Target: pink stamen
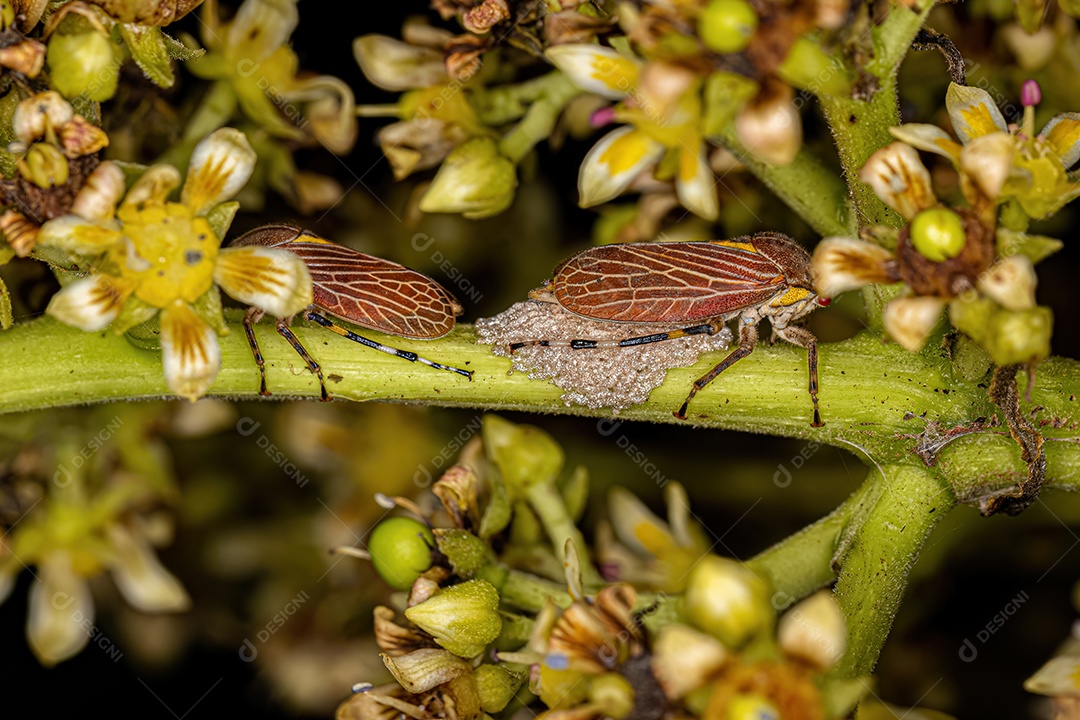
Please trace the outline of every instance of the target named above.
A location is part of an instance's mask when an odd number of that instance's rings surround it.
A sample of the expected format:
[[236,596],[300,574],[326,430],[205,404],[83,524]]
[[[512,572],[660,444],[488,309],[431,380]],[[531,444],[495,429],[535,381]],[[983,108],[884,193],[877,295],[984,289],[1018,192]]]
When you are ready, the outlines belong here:
[[1030,107],[1040,104],[1042,98],[1041,93],[1041,89],[1037,81],[1029,79],[1024,81],[1021,91],[1021,101],[1023,106]]
[[594,128],[598,128],[603,127],[613,122],[615,118],[615,111],[614,107],[610,106],[598,110],[593,113],[590,118],[590,125]]

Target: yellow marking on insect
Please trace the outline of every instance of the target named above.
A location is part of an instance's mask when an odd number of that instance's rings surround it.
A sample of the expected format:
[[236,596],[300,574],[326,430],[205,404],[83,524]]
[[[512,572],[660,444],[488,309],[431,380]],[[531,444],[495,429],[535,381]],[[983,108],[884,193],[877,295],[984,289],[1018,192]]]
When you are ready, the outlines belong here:
[[790,287],[782,296],[774,300],[770,304],[771,307],[786,307],[797,303],[808,297],[812,292],[804,288]]
[[337,244],[319,236],[307,234],[301,234],[292,239],[288,240],[285,245],[296,243],[312,243],[333,245]]
[[750,252],[757,253],[756,249],[752,243],[727,240],[723,240],[719,241],[711,241],[711,244],[736,249],[744,250]]

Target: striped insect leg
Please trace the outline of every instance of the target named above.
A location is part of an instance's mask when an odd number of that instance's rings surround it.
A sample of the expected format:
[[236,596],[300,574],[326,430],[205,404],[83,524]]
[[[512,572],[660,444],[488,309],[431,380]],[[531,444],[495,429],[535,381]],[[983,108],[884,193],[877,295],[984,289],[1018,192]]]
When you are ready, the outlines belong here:
[[576,350],[581,349],[612,348],[629,347],[651,343],[660,342],[695,335],[714,335],[725,327],[721,320],[714,320],[707,323],[645,336],[639,336],[618,340],[595,340],[583,339],[561,340],[534,340],[518,342],[509,344],[509,349],[511,353],[523,347],[562,347]]
[[264,316],[265,312],[257,307],[249,307],[243,320],[243,325],[245,333],[256,364],[260,373],[260,389],[259,393],[262,397],[271,395],[267,388],[266,382],[265,365],[264,359],[254,331],[254,325]]
[[322,371],[319,365],[310,355],[306,349],[288,326],[288,320],[284,318],[278,318],[276,325],[278,333],[282,335],[302,358],[311,372],[316,375],[320,384],[321,401],[327,401],[331,400],[326,388]]
[[740,333],[740,342],[738,347],[733,351],[721,362],[694,383],[686,399],[678,411],[672,414],[678,419],[685,420],[688,405],[697,393],[715,379],[718,375],[738,361],[750,355],[754,349],[758,340],[758,333],[756,325],[742,323]]
[[794,326],[775,331],[776,335],[793,344],[808,349],[809,392],[811,396],[813,405],[813,416],[812,427],[820,427],[824,425],[820,416],[818,400],[818,375],[817,338],[813,333],[803,327]]
[[314,322],[339,335],[370,348],[413,362],[418,362],[440,370],[444,370],[462,375],[472,380],[472,372],[455,367],[441,364],[420,356],[413,352],[394,348],[374,341],[357,334],[335,323],[329,319],[315,312],[309,311],[304,314],[305,319]]

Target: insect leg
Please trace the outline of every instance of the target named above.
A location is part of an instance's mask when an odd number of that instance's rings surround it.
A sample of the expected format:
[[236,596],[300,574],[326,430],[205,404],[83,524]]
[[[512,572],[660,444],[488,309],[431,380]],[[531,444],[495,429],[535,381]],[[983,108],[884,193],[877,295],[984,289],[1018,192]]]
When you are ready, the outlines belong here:
[[593,340],[583,339],[561,340],[534,340],[512,343],[508,346],[511,353],[523,347],[560,347],[574,349],[587,349],[629,347],[658,342],[696,335],[714,335],[724,327],[724,323],[719,320],[714,320],[707,323],[646,336],[639,336],[618,340]]
[[321,400],[328,401],[330,398],[326,389],[325,383],[322,371],[319,365],[311,356],[288,326],[288,319],[284,318],[278,318],[276,326],[278,331],[293,347],[305,362],[309,370],[317,376],[320,384]]
[[758,333],[756,325],[750,324],[742,324],[740,332],[740,345],[722,361],[706,374],[693,383],[692,387],[686,399],[678,411],[673,413],[676,418],[685,420],[688,405],[697,393],[712,381],[721,373],[739,360],[751,354],[756,345],[758,338]]
[[329,319],[317,313],[309,311],[304,314],[305,319],[312,321],[343,337],[347,338],[370,348],[414,362],[418,362],[437,369],[453,372],[466,377],[471,381],[473,372],[435,362],[418,355],[414,352],[397,349],[374,341],[359,335],[335,323]]
[[818,404],[818,376],[817,339],[810,330],[797,326],[793,326],[776,331],[778,336],[795,345],[806,348],[808,352],[809,390],[813,404],[813,418],[812,427],[822,427],[824,423],[821,419]]
[[252,305],[245,314],[243,321],[244,330],[255,361],[260,373],[260,389],[259,394],[263,396],[268,396],[271,394],[267,389],[265,373],[265,363],[256,337],[254,331],[254,324],[258,322],[266,312]]

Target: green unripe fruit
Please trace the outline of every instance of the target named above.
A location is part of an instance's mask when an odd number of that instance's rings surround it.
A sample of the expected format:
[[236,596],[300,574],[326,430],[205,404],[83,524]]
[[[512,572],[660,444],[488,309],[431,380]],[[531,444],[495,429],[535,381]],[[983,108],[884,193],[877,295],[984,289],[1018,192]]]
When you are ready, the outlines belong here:
[[934,262],[941,262],[959,255],[966,244],[967,238],[963,220],[958,214],[948,208],[936,207],[921,211],[915,216],[910,225],[910,238],[915,248],[921,255]]
[[389,518],[379,523],[371,533],[368,543],[368,550],[371,555],[373,564],[380,577],[393,588],[399,590],[408,590],[419,576],[431,566],[431,550],[435,545],[435,538],[427,525],[411,518],[398,516]]
[[752,6],[745,0],[711,0],[700,15],[698,28],[701,39],[708,48],[721,53],[732,53],[741,51],[746,47],[758,24],[758,18]]

